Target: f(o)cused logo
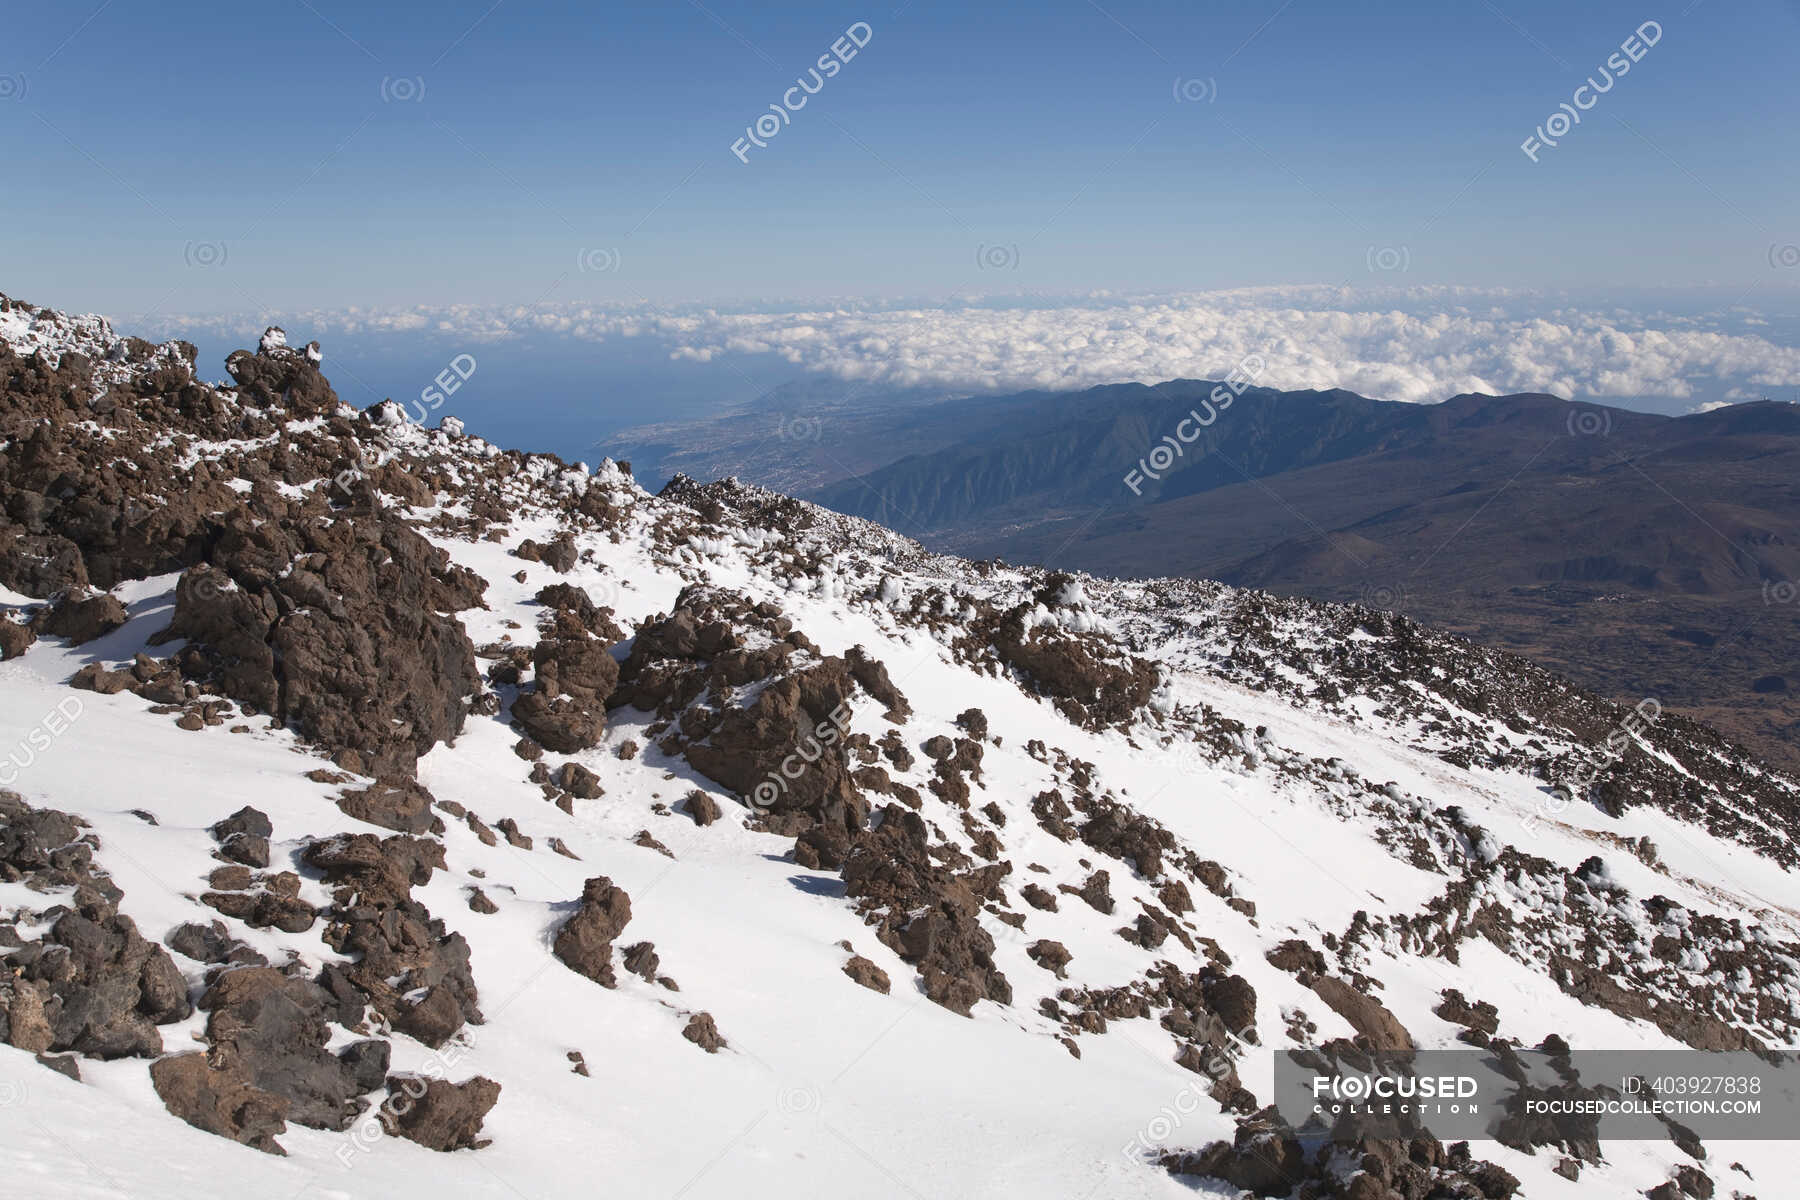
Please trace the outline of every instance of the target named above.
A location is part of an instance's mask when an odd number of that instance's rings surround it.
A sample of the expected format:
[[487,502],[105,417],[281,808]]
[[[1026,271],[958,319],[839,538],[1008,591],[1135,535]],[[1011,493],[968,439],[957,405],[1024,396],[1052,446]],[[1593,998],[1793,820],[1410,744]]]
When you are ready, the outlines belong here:
[[384,77],[380,86],[380,95],[383,101],[404,103],[422,100],[425,92],[425,83],[422,77]]
[[620,251],[615,248],[584,248],[578,254],[577,262],[578,270],[584,273],[609,273],[618,271],[621,261]]
[[1209,773],[1212,765],[1204,753],[1199,743],[1195,741],[1187,741],[1178,744],[1174,749],[1174,766],[1178,775],[1185,777],[1196,777]]
[[818,441],[821,435],[822,427],[820,419],[815,417],[793,417],[782,419],[778,426],[778,436],[785,440],[804,441]]
[[995,269],[1017,269],[1020,262],[1020,252],[1017,244],[983,244],[977,247],[976,262],[978,269],[988,270]]
[[1405,603],[1405,593],[1402,585],[1391,583],[1366,585],[1362,590],[1360,600],[1365,607],[1382,611],[1393,612],[1403,608]]
[[1366,253],[1367,268],[1372,272],[1399,272],[1408,270],[1410,266],[1410,247],[1403,246],[1370,246]]
[[1581,408],[1570,411],[1567,420],[1568,432],[1574,436],[1604,436],[1610,433],[1611,419],[1610,412],[1603,409]]
[[191,267],[207,268],[226,265],[228,252],[224,243],[204,241],[189,241],[184,248],[184,262]]
[[778,1105],[783,1112],[794,1114],[803,1114],[817,1111],[821,1105],[821,1098],[817,1089],[807,1088],[786,1088],[779,1094]]
[[1217,94],[1216,80],[1211,77],[1202,78],[1194,77],[1176,77],[1173,86],[1174,100],[1179,103],[1210,103],[1216,100]]
[[216,573],[210,570],[197,573],[191,571],[183,576],[178,586],[178,597],[201,603],[209,603],[219,598],[225,588]]

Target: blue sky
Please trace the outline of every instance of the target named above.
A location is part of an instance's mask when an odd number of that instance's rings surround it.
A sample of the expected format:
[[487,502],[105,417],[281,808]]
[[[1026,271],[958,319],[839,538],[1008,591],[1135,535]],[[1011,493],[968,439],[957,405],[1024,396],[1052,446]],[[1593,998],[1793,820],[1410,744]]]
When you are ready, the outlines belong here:
[[[447,0],[378,5],[317,0],[252,4],[13,5],[0,55],[0,121],[11,167],[0,192],[6,232],[0,290],[41,302],[118,314],[394,305],[750,301],[760,298],[1196,290],[1273,284],[1398,282],[1591,289],[1714,285],[1730,293],[1791,291],[1800,274],[1780,253],[1800,239],[1793,201],[1800,168],[1790,64],[1800,25],[1794,4],[1719,0],[1663,9],[1607,3],[1170,3],[1064,0],[1025,5],[683,2],[633,6]],[[1519,146],[1646,19],[1663,37],[1560,143],[1532,163]],[[856,21],[873,36],[772,140],[740,163],[730,144]]]

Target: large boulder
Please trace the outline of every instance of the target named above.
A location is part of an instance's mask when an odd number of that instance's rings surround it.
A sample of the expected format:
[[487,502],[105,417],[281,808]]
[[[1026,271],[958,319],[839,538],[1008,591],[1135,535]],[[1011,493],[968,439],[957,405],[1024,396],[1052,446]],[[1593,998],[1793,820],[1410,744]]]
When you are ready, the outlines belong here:
[[44,615],[39,624],[39,633],[66,638],[73,644],[85,643],[123,626],[129,617],[122,602],[115,596],[105,592],[86,593],[71,591],[62,596]]
[[389,1096],[380,1109],[382,1125],[388,1134],[407,1138],[431,1150],[446,1152],[485,1145],[478,1137],[485,1117],[499,1099],[501,1085],[480,1075],[457,1085],[441,1079],[395,1076],[388,1081]]
[[1357,1033],[1367,1039],[1371,1049],[1378,1051],[1410,1051],[1416,1047],[1410,1034],[1396,1016],[1372,996],[1358,990],[1349,983],[1334,976],[1326,975],[1312,981],[1313,990],[1355,1029]]
[[367,787],[343,792],[337,800],[340,810],[351,817],[401,833],[422,834],[443,830],[443,822],[431,812],[435,797],[422,785],[412,778],[382,779]]
[[607,877],[595,877],[586,882],[578,909],[557,932],[553,945],[555,955],[574,971],[607,987],[615,987],[617,982],[612,963],[613,944],[631,918],[630,896]]
[[150,1069],[152,1084],[168,1111],[198,1129],[228,1138],[264,1152],[281,1155],[286,1153],[275,1140],[275,1135],[286,1131],[286,1101],[249,1083],[240,1072],[212,1067],[205,1053],[193,1052],[161,1058]]

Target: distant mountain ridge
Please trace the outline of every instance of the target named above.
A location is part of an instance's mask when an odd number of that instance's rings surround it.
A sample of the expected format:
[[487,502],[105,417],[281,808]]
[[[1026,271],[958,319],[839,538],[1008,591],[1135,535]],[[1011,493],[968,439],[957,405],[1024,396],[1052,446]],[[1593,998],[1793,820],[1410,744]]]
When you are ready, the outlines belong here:
[[1122,385],[1069,394],[1030,393],[991,404],[959,442],[816,490],[812,497],[838,510],[879,520],[954,552],[1127,577],[1167,573],[1398,610],[1537,658],[1614,697],[1653,695],[1683,705],[1786,762],[1800,761],[1800,632],[1793,580],[1800,579],[1800,407],[1763,401],[1674,418],[1540,395],[1459,395],[1434,406],[1377,401],[1343,391],[1247,390],[1201,429],[1191,415],[1219,384],[1185,380],[1155,386]]
[[[846,513],[879,519],[878,513],[908,517],[931,531],[1012,514],[1128,501],[1165,502],[1246,481],[1365,455],[1422,449],[1461,432],[1491,428],[1518,433],[1539,427],[1547,434],[1567,432],[1573,423],[1597,422],[1612,434],[1639,434],[1673,418],[1568,403],[1550,395],[1458,396],[1438,406],[1374,400],[1341,389],[1289,391],[1255,387],[1201,414],[1220,382],[1180,380],[1158,385],[1121,384],[1070,394],[1026,393],[1027,412],[1002,405],[1002,418],[974,424],[960,444],[905,458],[859,478],[819,489],[813,498]],[[1182,442],[1179,457],[1156,477],[1141,469],[1145,456],[1170,441]],[[1125,478],[1135,466],[1141,468],[1134,487]],[[1193,415],[1213,415],[1210,423],[1200,428]]]

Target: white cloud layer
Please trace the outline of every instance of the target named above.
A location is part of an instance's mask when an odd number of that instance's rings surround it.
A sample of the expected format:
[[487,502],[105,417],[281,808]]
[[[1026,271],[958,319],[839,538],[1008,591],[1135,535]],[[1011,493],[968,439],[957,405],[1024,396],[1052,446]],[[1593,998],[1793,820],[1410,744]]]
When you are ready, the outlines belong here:
[[[288,318],[312,335],[416,333],[481,341],[536,336],[598,341],[620,338],[654,338],[675,359],[708,362],[734,355],[774,355],[807,371],[876,384],[974,390],[1071,389],[1106,383],[1222,377],[1252,354],[1265,361],[1258,382],[1283,388],[1339,387],[1380,399],[1431,402],[1462,392],[1547,392],[1571,398],[1673,397],[1800,385],[1800,349],[1768,340],[1759,315],[1740,309],[1711,317],[1576,306],[1512,292],[1446,288],[1366,290],[1286,286],[1154,298],[1091,297],[1061,303],[981,300],[917,306],[858,304],[768,311],[569,305],[502,308],[463,306],[383,312],[308,313]],[[220,318],[166,318],[154,323],[171,334],[217,326]]]

